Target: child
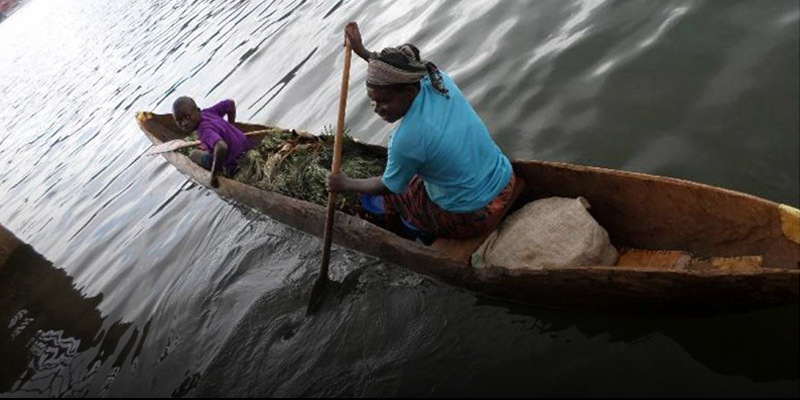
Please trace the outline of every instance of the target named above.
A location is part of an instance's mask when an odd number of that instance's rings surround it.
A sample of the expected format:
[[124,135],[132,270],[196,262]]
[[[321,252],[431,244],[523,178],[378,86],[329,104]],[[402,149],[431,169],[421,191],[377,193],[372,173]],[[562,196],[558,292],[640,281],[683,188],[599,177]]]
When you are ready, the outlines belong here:
[[[248,140],[242,131],[235,126],[236,108],[233,100],[224,100],[210,108],[200,110],[192,98],[184,96],[175,100],[173,104],[173,116],[178,126],[187,133],[196,130],[203,150],[194,150],[190,155],[190,159],[207,170],[211,171],[211,187],[218,187],[217,175],[222,172],[229,176],[236,171],[238,158],[253,147],[253,143]],[[227,114],[227,122],[222,118]]]

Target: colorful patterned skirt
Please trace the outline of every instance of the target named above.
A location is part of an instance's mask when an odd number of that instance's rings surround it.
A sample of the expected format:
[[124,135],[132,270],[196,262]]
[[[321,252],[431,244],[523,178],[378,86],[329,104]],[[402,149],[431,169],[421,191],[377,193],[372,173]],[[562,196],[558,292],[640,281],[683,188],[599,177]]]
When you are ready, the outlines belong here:
[[399,223],[398,217],[402,218],[412,224],[420,230],[438,237],[445,238],[463,239],[477,237],[489,232],[498,225],[518,195],[518,178],[512,173],[510,181],[502,191],[487,206],[472,212],[462,213],[446,211],[433,202],[428,196],[422,179],[417,175],[412,178],[403,194],[394,194],[384,195],[384,201],[389,227]]

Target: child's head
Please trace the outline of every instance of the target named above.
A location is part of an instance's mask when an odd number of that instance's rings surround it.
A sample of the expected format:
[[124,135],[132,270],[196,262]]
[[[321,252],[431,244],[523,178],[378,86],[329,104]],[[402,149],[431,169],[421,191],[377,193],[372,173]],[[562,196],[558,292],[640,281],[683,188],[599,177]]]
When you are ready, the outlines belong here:
[[173,116],[175,121],[180,128],[186,132],[190,132],[196,130],[200,122],[201,115],[200,110],[192,98],[186,96],[182,96],[175,100],[172,107],[173,109]]

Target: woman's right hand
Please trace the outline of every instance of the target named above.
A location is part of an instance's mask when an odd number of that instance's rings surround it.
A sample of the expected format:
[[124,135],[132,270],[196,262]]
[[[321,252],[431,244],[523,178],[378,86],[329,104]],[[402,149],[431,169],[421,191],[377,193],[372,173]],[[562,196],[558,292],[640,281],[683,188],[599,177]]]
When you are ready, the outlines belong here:
[[349,43],[352,49],[357,49],[363,47],[363,45],[360,31],[356,22],[349,22],[345,27],[345,38]]

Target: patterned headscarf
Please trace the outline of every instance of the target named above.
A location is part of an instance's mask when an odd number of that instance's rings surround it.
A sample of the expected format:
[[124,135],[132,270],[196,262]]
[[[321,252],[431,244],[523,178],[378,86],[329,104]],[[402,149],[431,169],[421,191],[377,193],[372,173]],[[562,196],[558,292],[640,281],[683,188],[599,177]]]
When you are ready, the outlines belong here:
[[432,62],[420,60],[419,51],[416,47],[410,44],[405,44],[396,48],[392,47],[385,48],[379,53],[371,53],[367,77],[367,86],[372,87],[381,87],[399,84],[408,84],[418,82],[426,76],[430,77],[432,85],[436,92],[448,98],[449,94],[447,89],[444,85],[441,74]]

